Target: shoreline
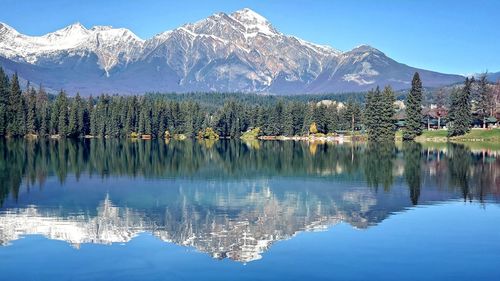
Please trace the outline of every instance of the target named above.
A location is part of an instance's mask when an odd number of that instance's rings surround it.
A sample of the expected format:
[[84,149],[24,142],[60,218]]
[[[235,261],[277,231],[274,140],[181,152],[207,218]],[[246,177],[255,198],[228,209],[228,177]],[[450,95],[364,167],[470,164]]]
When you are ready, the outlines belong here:
[[[461,136],[449,137],[446,136],[447,132],[446,130],[423,131],[422,135],[418,136],[414,142],[423,143],[500,143],[500,128],[493,129],[473,129],[467,134]],[[254,135],[250,137],[243,137],[238,138],[244,141],[251,141],[255,140],[268,141],[295,141],[318,142],[332,143],[367,142],[367,134],[357,134],[353,135],[347,134],[329,135],[317,134],[319,135],[297,136],[258,136]],[[39,136],[35,134],[29,134],[19,138],[31,140],[46,139],[56,140],[65,139],[120,139],[143,140],[163,139],[166,140],[185,140],[189,139],[198,140],[203,140],[204,138],[195,137],[191,138],[181,134],[173,136],[169,138],[154,138],[150,135],[133,138],[129,137],[123,138],[106,136],[102,137],[98,136],[87,135],[80,137],[62,137],[58,135]],[[402,133],[398,130],[395,137],[395,142],[403,142],[402,137]],[[14,139],[18,137],[3,136],[6,139]],[[226,137],[220,137],[213,140],[224,139],[231,139]]]

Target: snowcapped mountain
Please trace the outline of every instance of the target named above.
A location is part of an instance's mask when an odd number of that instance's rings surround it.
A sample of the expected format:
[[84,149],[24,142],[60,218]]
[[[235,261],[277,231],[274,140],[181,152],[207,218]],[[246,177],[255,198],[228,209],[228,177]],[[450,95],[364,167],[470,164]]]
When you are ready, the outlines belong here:
[[86,55],[93,54],[97,56],[99,65],[103,70],[107,71],[115,66],[122,61],[128,62],[132,59],[136,59],[140,54],[144,41],[127,29],[114,29],[110,27],[102,26],[97,26],[88,30],[78,22],[67,27],[40,37],[32,37],[20,34],[10,27],[4,24],[0,24],[0,34],[2,38],[0,45],[2,55],[6,58],[36,65],[49,64],[57,59],[62,60],[68,56],[76,56],[83,57]]
[[176,92],[203,91],[218,91],[263,92],[280,94],[361,91],[388,84],[397,89],[408,88],[414,71],[419,71],[425,86],[441,86],[461,81],[463,77],[418,69],[396,62],[377,49],[364,45],[344,53],[331,47],[314,44],[292,36],[285,35],[276,30],[267,19],[249,9],[242,9],[231,14],[217,13],[205,19],[159,34],[148,40],[143,40],[127,29],[98,26],[87,29],[78,23],[40,37],[27,36],[0,22],[0,65],[11,72],[17,71],[22,78],[56,90],[62,88],[72,93],[78,91],[85,94],[97,94],[101,92],[138,93],[149,91]]

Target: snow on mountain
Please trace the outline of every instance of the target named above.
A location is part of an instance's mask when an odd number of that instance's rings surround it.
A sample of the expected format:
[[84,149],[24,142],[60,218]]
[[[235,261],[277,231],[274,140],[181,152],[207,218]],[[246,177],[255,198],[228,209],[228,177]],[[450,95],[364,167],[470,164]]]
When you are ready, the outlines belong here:
[[7,25],[0,23],[0,64],[10,72],[16,71],[25,79],[57,89],[63,88],[71,92],[94,93],[105,92],[139,93],[147,91],[227,91],[285,93],[312,93],[354,91],[363,91],[378,85],[390,84],[399,89],[407,87],[415,70],[421,71],[426,86],[438,86],[460,81],[462,76],[441,74],[412,68],[394,61],[375,48],[364,45],[347,52],[341,52],[331,47],[314,44],[293,36],[284,35],[274,28],[268,20],[252,10],[246,8],[230,14],[218,13],[194,23],[186,24],[178,28],[161,33],[148,40],[142,40],[128,29],[97,26],[87,29],[80,22],[40,37],[23,35]]
[[27,36],[19,33],[11,27],[0,22],[0,35],[2,39],[0,42],[1,54],[8,58],[20,59],[30,63],[36,63],[37,57],[45,53],[74,48],[85,41],[89,32],[81,25],[77,23],[57,31],[38,37]]
[[100,67],[107,72],[121,61],[129,62],[132,59],[137,58],[142,48],[144,41],[128,30],[123,28],[115,29],[104,26],[96,26],[88,30],[78,22],[69,26],[51,33],[38,37],[28,36],[20,34],[10,27],[4,24],[0,24],[0,35],[2,39],[0,43],[0,53],[7,58],[35,65],[42,61],[53,60],[59,53],[63,53],[68,56],[75,55],[84,55],[88,53],[93,53],[97,55]]
[[242,24],[245,28],[245,32],[247,36],[256,36],[259,34],[270,36],[275,36],[279,34],[277,32],[265,18],[253,11],[247,8],[234,12],[231,16]]

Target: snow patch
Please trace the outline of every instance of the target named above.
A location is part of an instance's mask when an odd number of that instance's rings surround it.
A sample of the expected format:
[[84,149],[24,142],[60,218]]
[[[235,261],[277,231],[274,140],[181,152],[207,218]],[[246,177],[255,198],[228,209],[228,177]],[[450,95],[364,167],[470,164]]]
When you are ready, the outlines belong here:
[[342,78],[344,81],[357,83],[359,85],[363,85],[374,84],[376,80],[369,80],[369,78],[375,76],[379,75],[380,74],[376,70],[372,69],[371,64],[368,62],[362,62],[361,66],[362,66],[361,70],[357,72],[349,74],[344,75]]
[[260,34],[271,36],[279,35],[278,34],[268,21],[267,19],[250,9],[244,7],[244,9],[237,11],[230,15],[230,17],[241,23],[246,29],[247,36],[256,36]]
[[316,52],[320,52],[328,54],[339,55],[342,53],[342,52],[327,45],[321,45],[312,43],[299,38],[294,36],[292,36],[290,37],[296,40],[303,46],[311,49]]

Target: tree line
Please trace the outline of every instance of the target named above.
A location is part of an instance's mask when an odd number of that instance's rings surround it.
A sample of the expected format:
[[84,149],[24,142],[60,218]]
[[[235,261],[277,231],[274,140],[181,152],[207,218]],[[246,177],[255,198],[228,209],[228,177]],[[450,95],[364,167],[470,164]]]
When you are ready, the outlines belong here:
[[[112,138],[146,136],[153,138],[161,138],[179,135],[195,137],[209,128],[214,130],[220,137],[237,138],[244,132],[253,128],[260,128],[260,134],[267,136],[302,136],[312,134],[329,134],[350,131],[365,130],[370,141],[393,141],[395,133],[396,94],[389,85],[382,90],[378,87],[370,91],[359,100],[351,96],[343,103],[330,101],[317,101],[317,97],[292,99],[273,96],[243,95],[243,100],[223,95],[224,100],[218,100],[207,94],[193,95],[181,99],[181,95],[171,95],[150,94],[139,96],[102,95],[95,97],[82,98],[79,94],[71,98],[62,90],[55,96],[48,94],[41,85],[36,88],[29,84],[22,91],[18,75],[14,73],[10,79],[0,67],[0,136],[18,137],[29,136],[53,136],[73,138],[90,137],[107,137]],[[491,114],[491,92],[484,77],[478,83],[467,77],[464,86],[452,92],[449,113],[449,136],[460,135],[469,131],[471,120],[473,86],[478,88],[475,106],[483,109],[478,111],[485,118]],[[412,81],[412,87],[406,99],[406,119],[403,135],[404,140],[412,140],[422,133],[423,87],[419,76],[416,72]],[[214,99],[216,106],[209,100]],[[364,99],[364,105],[359,101]]]
[[87,136],[100,137],[125,137],[133,135],[148,135],[154,138],[161,138],[170,135],[182,134],[188,137],[195,137],[201,131],[212,127],[221,137],[236,138],[249,129],[259,127],[264,135],[281,135],[290,136],[307,134],[312,123],[316,124],[319,133],[325,133],[343,130],[353,130],[361,125],[361,103],[351,99],[342,108],[336,104],[327,105],[297,100],[279,99],[271,104],[243,102],[230,98],[221,106],[212,108],[193,100],[180,100],[170,99],[168,95],[123,96],[113,95],[101,95],[97,97],[82,98],[78,93],[75,97],[70,97],[62,90],[54,97],[49,95],[41,86],[36,88],[28,84],[25,90],[21,90],[17,73],[10,78],[0,69],[0,135],[13,137],[32,136],[54,136],[76,138]]

